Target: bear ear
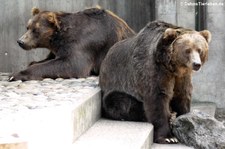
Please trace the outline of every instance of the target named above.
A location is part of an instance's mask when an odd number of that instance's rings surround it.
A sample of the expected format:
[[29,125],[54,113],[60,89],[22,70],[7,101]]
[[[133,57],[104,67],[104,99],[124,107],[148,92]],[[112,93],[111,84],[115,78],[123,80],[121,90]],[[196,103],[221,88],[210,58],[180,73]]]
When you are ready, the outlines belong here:
[[164,33],[163,39],[175,40],[173,39],[177,38],[177,36],[181,33],[180,29],[167,28]]
[[31,11],[32,15],[34,16],[38,14],[39,14],[40,10],[38,8],[34,7],[33,7]]
[[205,30],[198,32],[205,38],[208,43],[211,41],[211,34],[208,30]]
[[57,18],[57,17],[56,13],[52,12],[49,12],[47,18],[49,22],[53,24],[59,29],[60,29],[59,22]]

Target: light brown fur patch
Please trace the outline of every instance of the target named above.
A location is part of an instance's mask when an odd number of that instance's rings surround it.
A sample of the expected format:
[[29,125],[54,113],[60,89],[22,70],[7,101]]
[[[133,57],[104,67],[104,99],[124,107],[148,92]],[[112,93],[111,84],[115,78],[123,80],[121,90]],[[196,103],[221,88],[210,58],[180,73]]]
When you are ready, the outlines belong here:
[[191,74],[191,71],[188,69],[184,67],[180,67],[179,69],[178,67],[177,76],[180,77],[181,77],[185,75],[186,74]]
[[48,16],[48,21],[49,21],[54,24],[56,24],[54,25],[58,28],[60,28],[59,21],[58,21],[56,13],[52,12],[49,12],[47,18]]

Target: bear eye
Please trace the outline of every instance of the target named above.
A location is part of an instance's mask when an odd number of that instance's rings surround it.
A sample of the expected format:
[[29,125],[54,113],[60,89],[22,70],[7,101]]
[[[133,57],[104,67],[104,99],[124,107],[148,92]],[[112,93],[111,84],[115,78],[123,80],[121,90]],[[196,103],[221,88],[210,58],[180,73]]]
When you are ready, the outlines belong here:
[[185,52],[186,54],[190,54],[191,53],[191,49],[186,49]]
[[37,29],[33,28],[35,29],[32,29],[33,34],[34,33],[37,33]]
[[201,49],[197,49],[197,51],[200,55],[202,51]]

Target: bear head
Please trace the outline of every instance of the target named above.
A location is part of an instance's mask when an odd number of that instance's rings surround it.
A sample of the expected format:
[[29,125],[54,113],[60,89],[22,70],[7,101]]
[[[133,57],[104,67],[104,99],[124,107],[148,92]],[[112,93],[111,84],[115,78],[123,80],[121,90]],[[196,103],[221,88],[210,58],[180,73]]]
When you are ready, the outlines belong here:
[[169,28],[165,30],[164,35],[164,39],[168,39],[173,42],[170,45],[171,53],[173,53],[172,60],[175,64],[177,67],[186,69],[191,70],[198,71],[205,62],[207,60],[208,54],[208,43],[210,42],[211,38],[211,33],[207,30],[199,31],[201,32],[191,30],[181,31],[183,30],[178,28],[178,29]]
[[50,44],[51,36],[60,28],[58,19],[57,18],[57,13],[46,11],[42,11],[42,12],[37,8],[33,8],[32,11],[32,18],[30,19],[29,20],[27,24],[27,30],[25,34],[21,37],[19,38],[17,42],[22,49],[29,50],[35,48],[49,48]]

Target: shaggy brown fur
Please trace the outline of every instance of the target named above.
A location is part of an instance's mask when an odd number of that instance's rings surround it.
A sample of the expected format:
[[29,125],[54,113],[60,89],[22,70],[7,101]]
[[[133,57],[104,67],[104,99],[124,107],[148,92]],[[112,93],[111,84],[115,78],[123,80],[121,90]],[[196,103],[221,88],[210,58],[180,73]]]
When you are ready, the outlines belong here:
[[100,8],[91,8],[75,13],[54,12],[46,11],[41,11],[35,7],[32,11],[33,17],[28,22],[27,31],[18,41],[18,43],[23,49],[28,50],[36,48],[49,48],[50,53],[46,59],[38,62],[32,62],[28,68],[18,73],[13,74],[10,78],[10,81],[19,80],[25,81],[34,79],[37,80],[41,80],[44,78],[50,78],[54,79],[59,77],[64,78],[75,78],[86,77],[90,75],[98,75],[101,63],[109,49],[114,43],[134,35],[134,31],[120,18],[111,12]]
[[100,86],[102,90],[103,110],[103,115],[108,118],[119,120],[144,121],[148,121],[154,125],[154,142],[161,143],[173,143],[177,142],[173,137],[171,133],[169,123],[173,116],[172,111],[177,113],[178,116],[190,111],[191,94],[192,90],[191,76],[193,70],[198,71],[206,60],[208,53],[208,43],[210,40],[210,32],[206,30],[199,32],[179,27],[164,22],[157,21],[150,23],[135,36],[117,43],[110,50],[103,62],[100,73]]

